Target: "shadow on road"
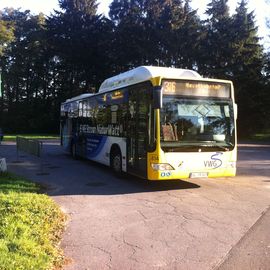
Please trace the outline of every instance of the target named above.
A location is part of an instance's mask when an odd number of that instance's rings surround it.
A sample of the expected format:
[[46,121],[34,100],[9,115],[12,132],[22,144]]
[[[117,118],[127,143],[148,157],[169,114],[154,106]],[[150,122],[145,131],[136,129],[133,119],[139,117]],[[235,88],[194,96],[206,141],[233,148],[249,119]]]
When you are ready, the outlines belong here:
[[44,146],[44,153],[41,160],[43,167],[44,174],[39,174],[40,162],[38,158],[27,155],[20,155],[20,162],[14,162],[16,155],[16,150],[15,145],[1,145],[1,153],[7,157],[9,170],[19,175],[22,175],[47,187],[47,193],[54,196],[69,195],[114,195],[140,193],[189,189],[199,188],[200,186],[191,182],[181,180],[165,181],[149,181],[133,176],[125,174],[121,177],[115,176],[109,167],[87,160],[73,160],[69,154],[64,153],[59,144],[47,142]]
[[[178,190],[195,189],[200,188],[200,186],[187,180],[165,181],[148,181],[129,175],[125,175],[120,178],[115,176],[110,169],[106,166],[101,165],[97,163],[85,160],[73,160],[69,155],[64,153],[58,142],[47,142],[44,146],[44,154],[42,158],[44,170],[47,174],[42,175],[38,175],[37,171],[40,165],[40,161],[36,158],[27,155],[20,159],[25,162],[19,163],[12,163],[16,158],[16,150],[15,145],[1,145],[0,154],[6,157],[9,163],[8,166],[12,172],[25,176],[48,187],[48,193],[55,196],[66,195],[113,195],[163,191]],[[269,155],[270,145],[239,145],[238,175],[241,176],[260,176],[267,177],[262,180],[268,181],[270,160]]]
[[[200,186],[191,182],[181,180],[161,181],[151,181],[139,178],[135,176],[124,174],[121,177],[115,176],[109,167],[90,161],[84,160],[74,161],[82,164],[80,176],[77,176],[77,180],[70,179],[64,183],[61,180],[60,188],[54,188],[48,192],[54,196],[61,195],[114,195],[127,194],[151,192],[178,190],[199,188]],[[65,158],[70,159],[67,155]]]

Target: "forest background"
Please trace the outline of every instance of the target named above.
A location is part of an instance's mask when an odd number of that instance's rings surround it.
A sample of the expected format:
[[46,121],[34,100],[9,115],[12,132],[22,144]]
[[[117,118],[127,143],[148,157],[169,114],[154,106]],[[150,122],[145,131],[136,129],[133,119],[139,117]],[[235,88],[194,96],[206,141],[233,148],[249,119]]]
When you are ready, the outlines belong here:
[[88,92],[96,92],[104,79],[119,73],[141,65],[154,65],[193,69],[205,77],[233,80],[235,87],[236,100],[239,109],[238,132],[243,137],[270,130],[270,52],[261,44],[254,12],[248,12],[248,0],[240,0],[234,13],[230,14],[227,0],[210,0],[204,18],[199,17],[197,10],[192,9],[190,0],[113,0],[110,5],[108,17],[97,13],[98,4],[96,0],[59,0],[61,11],[56,11],[47,17],[41,13],[37,15],[18,9],[0,9],[0,66],[2,77],[2,83],[0,101],[0,125],[6,133],[58,133],[60,103],[73,96]]

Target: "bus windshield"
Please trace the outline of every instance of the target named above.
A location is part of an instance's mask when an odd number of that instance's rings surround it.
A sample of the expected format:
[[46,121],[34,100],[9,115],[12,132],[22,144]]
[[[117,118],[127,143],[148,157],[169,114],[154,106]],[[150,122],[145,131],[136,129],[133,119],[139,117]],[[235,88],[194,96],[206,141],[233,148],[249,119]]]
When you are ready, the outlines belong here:
[[192,98],[169,95],[163,95],[163,106],[160,112],[161,128],[161,146],[164,152],[168,152],[197,151],[201,152],[218,151],[228,151],[233,149],[235,144],[234,135],[234,125],[233,106],[231,101],[227,99]]

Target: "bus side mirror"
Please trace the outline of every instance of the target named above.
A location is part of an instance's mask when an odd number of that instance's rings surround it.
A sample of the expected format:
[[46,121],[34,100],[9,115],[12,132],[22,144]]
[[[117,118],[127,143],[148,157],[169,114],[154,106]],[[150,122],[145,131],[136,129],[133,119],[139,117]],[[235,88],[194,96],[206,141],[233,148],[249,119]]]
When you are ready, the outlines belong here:
[[234,104],[234,118],[237,119],[238,115],[238,105],[236,104]]
[[153,101],[153,108],[156,109],[161,109],[162,107],[162,87],[160,86],[157,86],[153,87],[152,91],[153,95],[152,93]]

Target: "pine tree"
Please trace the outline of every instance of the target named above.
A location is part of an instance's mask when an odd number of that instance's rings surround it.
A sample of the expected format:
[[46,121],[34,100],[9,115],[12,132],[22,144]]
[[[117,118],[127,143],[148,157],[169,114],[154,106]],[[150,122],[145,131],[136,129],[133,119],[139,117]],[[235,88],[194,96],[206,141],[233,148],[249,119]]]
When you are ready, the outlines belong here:
[[181,16],[178,20],[178,28],[173,31],[173,36],[178,42],[173,41],[172,44],[176,44],[175,45],[177,49],[177,54],[173,56],[175,60],[175,65],[178,67],[192,69],[197,69],[197,60],[199,56],[199,51],[200,41],[202,33],[201,31],[202,27],[201,22],[197,14],[197,11],[192,9],[190,5],[191,0],[185,0],[183,8],[182,18]]
[[[172,66],[194,68],[196,55],[195,51],[198,44],[200,23],[196,11],[192,10],[189,4],[189,0],[184,1],[180,0],[139,0],[135,1],[123,0],[114,0],[111,5],[109,15],[115,25],[114,51],[115,51],[117,58],[116,58],[120,65],[119,70],[125,69],[144,64],[147,65]],[[127,36],[129,38],[127,43],[126,41]]]
[[205,34],[201,44],[201,56],[199,60],[199,68],[201,73],[209,76],[223,78],[231,78],[230,65],[230,60],[232,53],[231,41],[232,37],[231,28],[232,23],[232,19],[229,14],[228,0],[212,0],[208,5],[206,13],[209,17],[205,23],[204,28]]
[[[262,97],[263,102],[262,111],[262,117],[264,120],[262,131],[265,132],[269,133],[270,131],[270,109],[269,111],[270,103],[270,52],[268,51],[265,55],[265,60],[263,72],[264,76],[264,80],[265,84],[264,85],[264,89]],[[268,26],[269,27],[270,27],[269,23]]]
[[234,51],[233,58],[233,74],[234,78],[240,76],[247,75],[247,71],[249,73],[248,77],[255,76],[256,80],[259,73],[260,75],[262,70],[263,52],[263,46],[259,43],[260,39],[258,35],[258,28],[255,24],[255,18],[254,11],[248,13],[246,0],[242,0],[239,5],[236,9],[236,13],[233,17],[232,29],[234,34],[233,41],[233,47]]
[[[239,105],[239,128],[241,133],[246,134],[251,133],[263,127],[265,121],[262,116],[262,111],[264,101],[263,96],[263,76],[262,74],[264,58],[263,49],[262,45],[259,43],[260,39],[258,35],[258,28],[255,23],[255,17],[254,12],[248,12],[247,6],[248,2],[246,0],[242,0],[239,4],[233,17],[232,27],[233,39],[232,45],[233,51],[231,58],[232,63],[231,68],[232,77],[234,81],[236,89],[236,98]],[[250,123],[254,123],[251,126]]]
[[[155,34],[153,31],[148,28],[149,24],[147,23],[149,14],[147,13],[145,0],[137,0],[133,1],[127,0],[115,0],[111,3],[109,15],[115,26],[114,36],[112,46],[115,62],[114,72],[118,73],[130,68],[141,65],[149,64],[152,58],[153,52],[156,52],[157,44]],[[149,1],[148,6],[154,1]],[[157,22],[152,21],[153,25]],[[151,46],[151,51],[148,50]],[[151,26],[152,30],[154,27]]]
[[97,11],[98,5],[96,0],[59,0],[59,6],[67,13],[75,13],[79,12],[83,14],[91,15],[92,16],[96,15]]
[[62,85],[58,89],[61,100],[86,92],[94,92],[96,88],[104,78],[104,74],[107,70],[106,66],[109,62],[109,53],[110,47],[108,46],[112,30],[112,25],[109,20],[97,14],[97,7],[96,0],[60,0],[60,6],[65,10],[62,12],[58,12],[48,19],[48,32],[52,55],[57,59],[58,79],[58,85]]

